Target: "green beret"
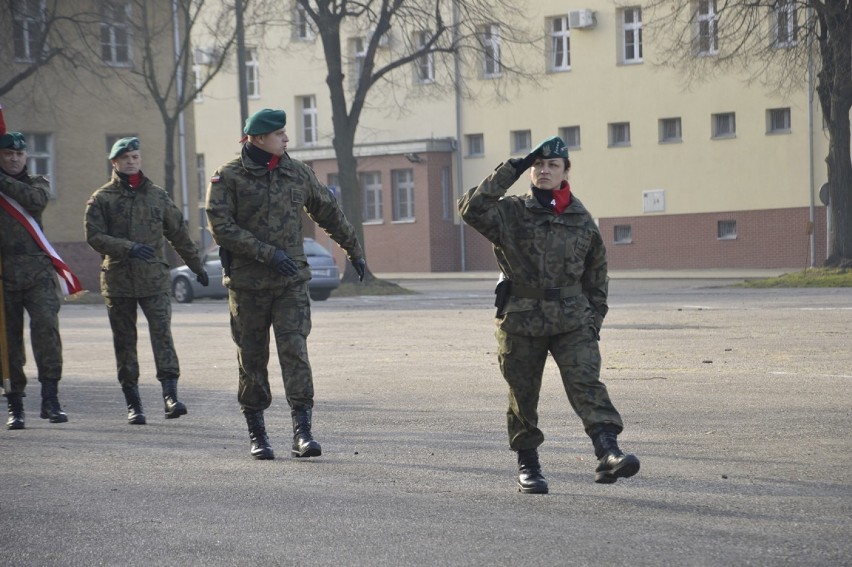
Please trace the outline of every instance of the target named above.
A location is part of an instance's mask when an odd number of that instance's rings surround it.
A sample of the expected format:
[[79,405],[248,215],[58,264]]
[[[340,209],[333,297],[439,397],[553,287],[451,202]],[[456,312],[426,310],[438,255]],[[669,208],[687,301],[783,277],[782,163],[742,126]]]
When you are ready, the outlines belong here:
[[286,114],[284,110],[263,109],[258,111],[246,119],[244,130],[245,135],[261,135],[276,131],[282,128],[286,125]]
[[134,137],[125,137],[115,142],[110,152],[108,159],[112,160],[117,158],[123,154],[130,151],[135,151],[140,149],[140,142],[138,138]]
[[562,158],[567,158],[569,157],[566,144],[564,142],[559,136],[555,136],[542,142],[533,150],[532,154],[545,159]]
[[25,150],[27,147],[26,140],[23,134],[19,132],[8,132],[1,137],[0,138],[0,149]]

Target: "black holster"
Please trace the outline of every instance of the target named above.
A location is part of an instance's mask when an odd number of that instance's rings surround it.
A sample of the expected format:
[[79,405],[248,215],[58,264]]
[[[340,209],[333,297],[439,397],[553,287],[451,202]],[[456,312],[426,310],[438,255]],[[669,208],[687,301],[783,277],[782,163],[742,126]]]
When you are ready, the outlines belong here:
[[497,309],[495,317],[501,317],[511,294],[511,280],[503,279],[497,285],[495,289],[495,306]]
[[223,270],[224,276],[230,277],[231,267],[232,255],[230,251],[220,246],[219,251],[219,255],[221,263]]

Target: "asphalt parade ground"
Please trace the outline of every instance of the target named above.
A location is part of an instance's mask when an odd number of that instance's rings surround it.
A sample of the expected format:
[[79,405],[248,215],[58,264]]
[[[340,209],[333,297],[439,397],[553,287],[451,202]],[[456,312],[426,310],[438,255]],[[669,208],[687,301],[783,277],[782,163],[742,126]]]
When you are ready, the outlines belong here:
[[324,450],[320,458],[299,460],[288,457],[292,431],[276,359],[270,363],[274,400],[265,417],[277,460],[256,462],[248,456],[248,434],[236,400],[236,359],[224,300],[174,304],[173,331],[182,369],[179,392],[190,414],[165,421],[143,316],[139,324],[140,388],[149,424],[130,427],[116,377],[111,335],[103,305],[64,304],[60,317],[66,367],[59,395],[70,422],[56,425],[39,418],[39,392],[30,352],[26,430],[0,432],[0,566],[96,565],[849,565],[852,560],[852,340],[852,289],[757,290],[728,287],[734,279],[612,279],[610,310],[602,332],[603,378],[627,426],[619,444],[642,459],[640,474],[612,485],[595,485],[592,447],[563,392],[555,365],[548,362],[540,406],[540,424],[546,436],[540,457],[551,492],[547,496],[517,493],[515,455],[508,450],[505,429],[506,387],[497,367],[493,320],[493,278],[398,280],[418,294],[386,297],[340,297],[313,304],[313,330],[308,343],[315,379],[314,434]]

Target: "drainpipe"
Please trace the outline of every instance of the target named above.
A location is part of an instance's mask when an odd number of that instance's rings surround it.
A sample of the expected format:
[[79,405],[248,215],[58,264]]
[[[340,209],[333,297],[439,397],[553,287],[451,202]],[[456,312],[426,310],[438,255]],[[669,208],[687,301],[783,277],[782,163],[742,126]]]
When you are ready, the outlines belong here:
[[[456,131],[455,157],[457,166],[456,169],[456,184],[458,191],[458,199],[464,194],[463,175],[462,123],[461,118],[462,113],[461,98],[461,75],[459,55],[455,50],[453,54],[454,66],[454,79]],[[460,268],[462,272],[466,272],[466,248],[464,222],[459,217]],[[458,27],[458,0],[453,0],[453,40],[456,46],[459,38]]]
[[814,268],[816,264],[815,254],[816,250],[815,229],[815,184],[814,177],[815,173],[814,162],[814,104],[813,65],[812,48],[813,34],[815,31],[812,27],[812,8],[809,4],[807,9],[808,17],[808,60],[807,77],[808,99],[808,135],[809,157],[809,193],[809,221],[812,228],[809,236],[810,256],[810,267]]
[[[188,188],[186,156],[186,143],[185,120],[183,109],[178,114],[178,144],[180,156],[179,160],[180,164],[181,196],[183,207],[183,214],[185,221],[189,222]],[[176,88],[178,104],[183,104],[183,83],[184,77],[181,62],[179,20],[177,5],[177,0],[173,0],[172,5],[173,25],[174,33],[175,55],[177,64],[177,75]]]

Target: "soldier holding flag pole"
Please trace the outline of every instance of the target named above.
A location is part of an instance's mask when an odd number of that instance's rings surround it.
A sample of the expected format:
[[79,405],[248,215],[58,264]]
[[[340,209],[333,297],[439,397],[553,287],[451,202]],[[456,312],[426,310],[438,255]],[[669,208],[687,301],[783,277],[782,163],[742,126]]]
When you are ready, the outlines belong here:
[[68,422],[68,418],[58,401],[58,386],[62,372],[62,348],[59,330],[60,289],[66,296],[82,292],[79,281],[49,243],[42,230],[41,216],[49,200],[49,183],[44,177],[27,172],[26,139],[22,133],[6,131],[0,107],[0,253],[2,257],[3,335],[2,347],[4,392],[8,403],[7,429],[25,429],[24,401],[27,379],[25,374],[24,311],[29,315],[32,346],[42,397],[40,417],[54,423]]

